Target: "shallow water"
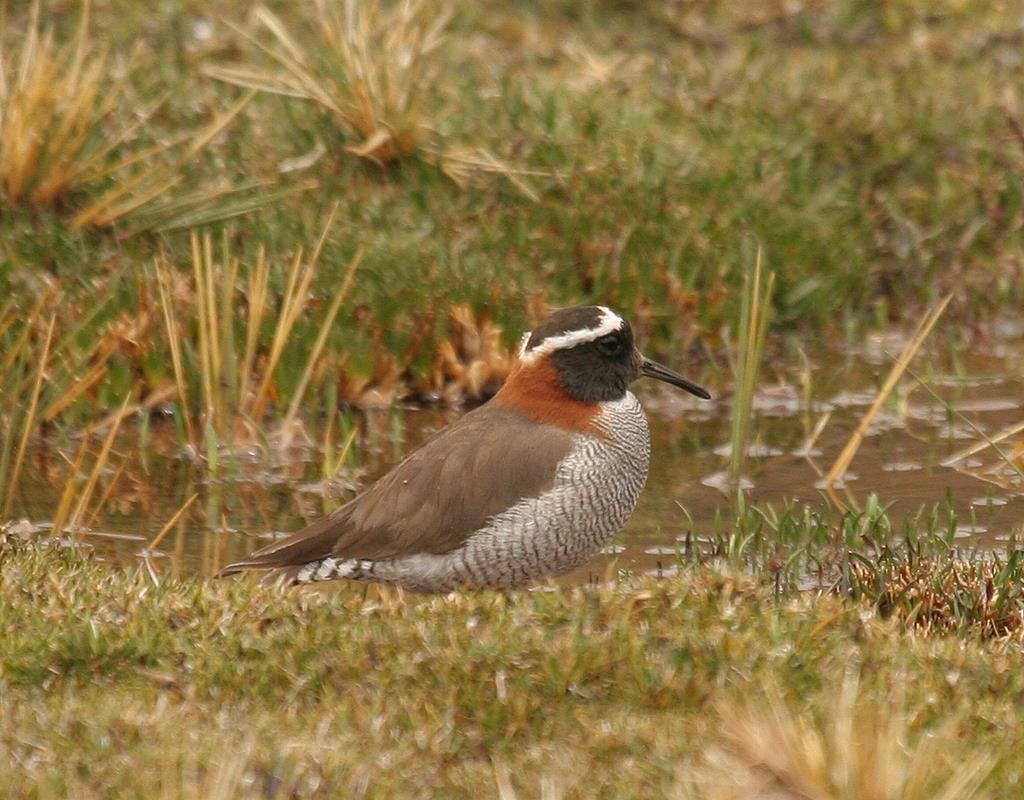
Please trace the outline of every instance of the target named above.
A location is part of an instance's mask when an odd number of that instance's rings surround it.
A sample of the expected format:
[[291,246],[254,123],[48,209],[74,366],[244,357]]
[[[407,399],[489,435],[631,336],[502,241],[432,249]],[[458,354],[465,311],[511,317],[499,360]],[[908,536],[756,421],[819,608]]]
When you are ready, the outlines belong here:
[[[325,482],[319,468],[323,457],[314,444],[296,445],[269,461],[258,447],[240,454],[212,480],[197,462],[181,453],[173,423],[152,422],[144,441],[137,433],[120,437],[112,463],[126,466],[89,530],[80,535],[104,559],[136,563],[146,555],[153,568],[164,572],[212,574],[222,565],[335,507],[383,472],[426,435],[458,416],[458,410],[412,408],[359,414],[355,451],[358,468],[347,469]],[[957,537],[967,546],[1001,547],[1012,535],[1024,539],[1024,482],[988,447],[950,463],[950,459],[983,440],[955,410],[990,437],[1024,421],[1024,380],[1020,348],[1003,347],[957,356],[956,370],[919,367],[943,403],[907,376],[880,411],[837,493],[863,503],[871,492],[890,507],[894,519],[951,498],[958,515]],[[898,339],[878,338],[847,354],[827,354],[763,386],[755,398],[754,440],[745,471],[751,502],[781,506],[786,500],[822,504],[821,480],[870,405],[901,344]],[[670,568],[680,536],[707,536],[728,517],[731,502],[719,487],[728,462],[731,404],[727,393],[708,403],[654,384],[637,386],[651,421],[653,452],[649,483],[636,511],[610,550],[570,577],[573,581],[602,578],[611,567],[641,571]],[[38,442],[24,474],[16,531],[27,537],[46,534],[75,443]],[[196,503],[155,550],[146,547],[188,497],[198,492]],[[1004,452],[1022,463],[1024,430],[1000,443]],[[805,446],[819,427],[810,450]]]

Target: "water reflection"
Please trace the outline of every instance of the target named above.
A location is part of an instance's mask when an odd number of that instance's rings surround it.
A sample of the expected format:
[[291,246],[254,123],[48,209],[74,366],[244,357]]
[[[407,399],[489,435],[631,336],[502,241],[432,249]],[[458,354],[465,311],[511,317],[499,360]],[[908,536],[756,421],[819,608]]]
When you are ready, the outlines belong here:
[[[456,417],[458,410],[431,408],[371,412],[358,416],[352,461],[330,475],[322,474],[323,454],[312,440],[297,437],[291,449],[269,455],[259,448],[232,454],[218,476],[210,477],[201,464],[181,454],[172,422],[152,422],[142,447],[137,436],[123,435],[116,445],[125,466],[95,519],[80,537],[106,559],[135,562],[172,515],[195,492],[199,500],[149,555],[161,571],[211,574],[226,563],[332,509],[384,472],[415,444]],[[965,376],[935,376],[932,380],[948,406],[918,388],[898,391],[874,421],[844,480],[844,489],[861,503],[874,492],[896,518],[951,498],[960,518],[955,536],[980,547],[997,547],[1024,531],[1024,486],[1020,477],[980,436],[1001,437],[999,448],[1019,465],[1024,451],[1024,382],[1020,374],[992,377],[1009,363],[961,356],[977,373]],[[705,404],[673,391],[642,395],[651,423],[654,452],[648,486],[635,513],[614,545],[574,577],[604,578],[611,564],[634,570],[669,569],[680,538],[705,538],[727,519],[730,507],[723,475],[729,456],[730,404],[727,395]],[[754,433],[744,478],[752,502],[780,505],[788,500],[818,504],[822,499],[821,480],[874,398],[887,364],[871,346],[863,352],[828,361],[799,380],[776,379],[756,395]],[[44,535],[67,477],[68,453],[52,442],[37,444],[23,476],[14,534],[29,537]]]

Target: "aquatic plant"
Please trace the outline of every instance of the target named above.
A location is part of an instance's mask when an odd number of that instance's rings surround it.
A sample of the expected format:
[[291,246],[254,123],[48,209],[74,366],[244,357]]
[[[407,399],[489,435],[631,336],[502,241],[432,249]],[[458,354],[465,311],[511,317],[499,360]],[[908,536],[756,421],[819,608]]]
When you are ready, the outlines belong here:
[[756,390],[771,309],[775,274],[771,271],[762,280],[762,254],[759,247],[753,270],[745,275],[741,302],[735,335],[737,340],[734,361],[734,392],[732,408],[729,469],[728,473],[730,483],[738,493],[742,469],[746,460],[752,424],[753,397]]
[[[172,267],[163,257],[154,265],[160,289],[160,301],[174,373],[180,411],[189,444],[205,452],[211,466],[217,465],[217,449],[249,446],[268,438],[261,434],[263,421],[272,392],[280,398],[283,393],[274,390],[274,378],[298,321],[306,311],[320,253],[334,218],[334,211],[328,217],[322,234],[308,259],[300,248],[283,271],[286,284],[279,303],[270,292],[271,265],[262,249],[253,263],[244,263],[232,254],[226,237],[218,254],[211,236],[192,235],[191,283],[173,287]],[[336,290],[326,311],[310,330],[316,338],[303,351],[303,362],[291,365],[299,378],[281,406],[286,408],[274,439],[293,429],[315,366],[319,364],[326,340],[352,284],[361,256],[357,254]],[[263,324],[275,313],[268,340]],[[193,423],[193,408],[198,408],[198,423]],[[290,440],[279,443],[287,449]],[[243,320],[240,332],[236,320]]]

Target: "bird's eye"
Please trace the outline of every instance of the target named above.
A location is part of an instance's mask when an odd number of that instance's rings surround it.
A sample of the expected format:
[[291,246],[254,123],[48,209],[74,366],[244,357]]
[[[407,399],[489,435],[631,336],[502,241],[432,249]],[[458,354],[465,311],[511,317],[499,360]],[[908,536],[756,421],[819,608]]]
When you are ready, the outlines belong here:
[[620,338],[613,335],[608,335],[597,340],[596,344],[601,353],[608,356],[614,356],[619,354],[622,347],[622,343]]

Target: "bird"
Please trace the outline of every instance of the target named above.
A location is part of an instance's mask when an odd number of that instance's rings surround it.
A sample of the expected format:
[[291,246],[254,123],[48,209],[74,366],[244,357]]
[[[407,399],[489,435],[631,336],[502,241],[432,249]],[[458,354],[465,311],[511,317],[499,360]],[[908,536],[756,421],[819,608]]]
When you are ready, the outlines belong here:
[[629,387],[640,376],[655,378],[706,400],[711,396],[705,389],[639,352],[629,322],[606,306],[584,305],[555,310],[521,338],[517,360],[505,382],[490,400],[434,433],[361,494],[328,515],[222,569],[222,576],[249,570],[266,570],[270,580],[301,584],[338,579],[393,584],[416,593],[445,593],[464,588],[516,589],[582,566],[608,543],[632,513],[646,481],[651,453],[649,428],[643,409]]

